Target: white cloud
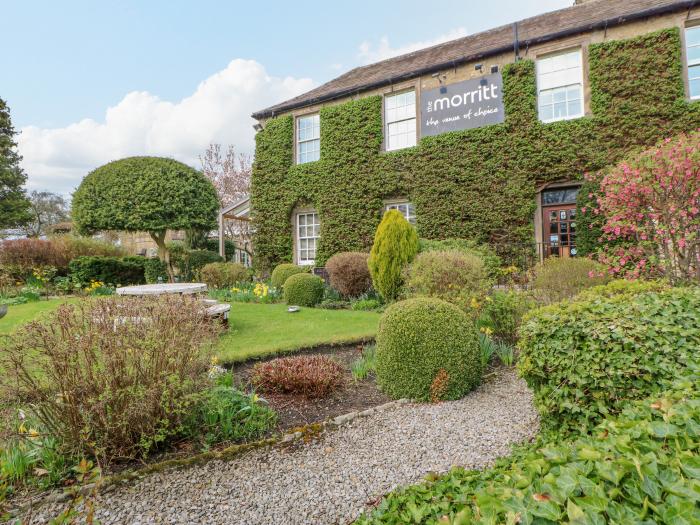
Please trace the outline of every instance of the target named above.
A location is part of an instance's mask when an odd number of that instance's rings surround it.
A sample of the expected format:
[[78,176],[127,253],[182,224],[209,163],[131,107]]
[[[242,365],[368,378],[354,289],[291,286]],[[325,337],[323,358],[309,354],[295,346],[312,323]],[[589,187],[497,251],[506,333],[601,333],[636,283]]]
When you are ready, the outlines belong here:
[[249,115],[254,111],[295,96],[314,87],[314,82],[307,78],[278,78],[269,76],[262,65],[255,61],[235,59],[225,68],[200,83],[193,94],[177,102],[162,101],[158,96],[144,91],[135,91],[127,94],[117,105],[106,110],[104,121],[85,119],[61,128],[23,127],[18,138],[19,151],[24,156],[23,167],[29,176],[28,188],[69,194],[89,171],[109,161],[133,155],[155,155],[172,157],[199,168],[198,158],[211,142],[234,144],[239,151],[252,153],[254,146],[253,120]]
[[359,45],[358,59],[364,64],[368,64],[372,63],[404,54],[466,36],[467,32],[465,28],[459,27],[438,36],[434,39],[410,43],[399,47],[392,47],[387,36],[382,36],[377,44],[369,41],[365,41]]

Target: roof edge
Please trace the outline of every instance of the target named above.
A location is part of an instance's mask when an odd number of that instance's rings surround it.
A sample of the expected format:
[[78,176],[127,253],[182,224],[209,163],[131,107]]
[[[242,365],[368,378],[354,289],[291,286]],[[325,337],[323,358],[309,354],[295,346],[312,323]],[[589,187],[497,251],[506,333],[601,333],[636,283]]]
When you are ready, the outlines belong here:
[[[365,91],[382,87],[424,75],[430,74],[476,60],[513,50],[514,40],[507,46],[501,46],[452,60],[416,70],[409,73],[390,78],[332,92],[316,97],[294,103],[283,103],[275,110],[265,109],[252,113],[252,118],[259,120],[274,117],[284,112],[338,99]],[[691,8],[699,4],[700,0],[685,0],[675,4],[669,4],[644,10],[628,15],[609,18],[590,24],[585,24],[561,31],[557,31],[538,37],[517,41],[521,45],[526,46],[543,43],[588,31],[621,25],[637,20],[681,10]],[[514,27],[523,21],[513,22]]]

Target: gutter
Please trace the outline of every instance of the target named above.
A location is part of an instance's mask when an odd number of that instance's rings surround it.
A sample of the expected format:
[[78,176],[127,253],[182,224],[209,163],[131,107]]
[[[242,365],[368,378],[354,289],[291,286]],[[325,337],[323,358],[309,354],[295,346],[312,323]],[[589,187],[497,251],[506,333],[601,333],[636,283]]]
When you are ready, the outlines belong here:
[[659,7],[654,7],[628,15],[615,17],[561,31],[553,32],[542,36],[510,43],[489,50],[414,70],[408,73],[358,86],[335,91],[327,94],[305,100],[301,102],[284,105],[274,110],[263,110],[256,112],[251,115],[256,120],[273,117],[284,112],[345,97],[364,91],[375,89],[420,76],[427,75],[491,56],[514,51],[516,45],[527,47],[531,45],[544,43],[568,37],[584,32],[607,28],[642,19],[657,16],[684,9],[691,9],[700,3],[700,0],[685,0],[680,2]]

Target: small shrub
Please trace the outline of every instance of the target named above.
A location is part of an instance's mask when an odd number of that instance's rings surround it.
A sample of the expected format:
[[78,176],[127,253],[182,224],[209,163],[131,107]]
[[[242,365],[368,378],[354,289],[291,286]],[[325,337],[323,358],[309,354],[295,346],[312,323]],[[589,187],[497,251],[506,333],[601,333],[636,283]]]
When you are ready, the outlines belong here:
[[525,314],[530,310],[536,306],[536,302],[529,294],[515,290],[509,290],[505,291],[494,291],[484,302],[480,323],[490,328],[495,338],[513,344],[517,341],[517,330],[520,325]]
[[365,293],[370,289],[372,282],[369,271],[368,262],[369,254],[361,252],[343,252],[334,255],[327,261],[325,267],[328,272],[330,285],[341,294],[344,298],[352,298],[357,297]]
[[282,289],[285,283],[290,276],[300,273],[308,273],[311,269],[308,267],[300,266],[292,264],[284,263],[275,267],[271,275],[271,287]]
[[252,380],[254,386],[264,392],[274,394],[293,394],[311,398],[325,397],[342,385],[343,381],[343,367],[332,359],[326,356],[296,356],[275,359],[255,365]]
[[405,273],[405,291],[410,296],[423,296],[439,298],[466,309],[473,298],[481,298],[487,291],[491,283],[488,278],[482,260],[477,256],[454,251],[432,251],[420,253],[408,267]]
[[224,442],[241,442],[250,441],[261,438],[275,425],[277,418],[276,413],[254,394],[246,394],[230,386],[221,384],[214,387],[206,393],[202,401],[191,414],[190,419],[186,424],[185,435],[208,446]]
[[376,345],[370,345],[363,348],[362,351],[361,357],[354,361],[351,366],[351,370],[353,377],[357,380],[365,380],[370,374],[374,374],[376,371]]
[[573,297],[584,289],[603,284],[609,280],[602,265],[586,258],[562,258],[550,257],[534,268],[531,284],[534,293],[537,299],[547,304]]
[[22,398],[33,400],[38,420],[74,455],[95,455],[108,464],[112,459],[143,458],[179,433],[186,415],[199,401],[207,385],[207,367],[206,351],[218,333],[218,325],[206,319],[198,302],[186,297],[136,298],[116,298],[112,297],[61,305],[43,321],[31,322],[6,339],[0,361],[3,372],[2,385]]
[[319,277],[305,273],[299,273],[291,275],[284,284],[284,297],[287,304],[293,305],[313,307],[319,304],[323,298],[324,290],[323,282]]
[[371,311],[376,310],[382,307],[381,301],[377,299],[360,299],[351,303],[351,309],[357,311]]
[[[583,294],[573,300],[555,304],[529,312],[520,329],[518,369],[534,392],[536,405],[542,415],[543,426],[563,430],[585,431],[603,416],[618,412],[626,403],[653,394],[669,382],[697,351],[700,340],[700,288],[677,288],[659,291],[644,291],[636,294],[618,293],[607,294],[601,289]],[[620,284],[613,283],[611,289],[620,290]]]
[[480,332],[479,335],[480,360],[483,370],[489,365],[493,355],[497,352],[497,345],[487,332]]
[[231,287],[238,283],[243,283],[250,280],[250,276],[248,270],[242,265],[238,263],[232,263],[216,262],[207,264],[200,270],[199,275],[200,279],[210,288],[215,289]]
[[[204,279],[201,276],[201,271],[206,265],[217,263],[223,263],[224,259],[216,252],[205,250],[190,250],[186,252],[184,259],[184,267],[180,269],[182,273],[182,277],[187,281]],[[238,263],[230,263],[240,265]]]
[[145,258],[132,256],[126,257],[81,256],[74,259],[69,263],[69,273],[72,280],[80,287],[84,287],[95,281],[110,284],[123,286],[135,284],[141,284],[145,282],[144,270]]
[[472,240],[451,238],[442,240],[420,239],[420,253],[435,251],[458,251],[464,254],[477,256],[483,261],[485,270],[488,276],[491,280],[495,280],[501,273],[502,260],[488,245],[482,244],[481,245]]
[[368,263],[374,289],[378,291],[385,299],[390,301],[397,298],[403,284],[403,273],[405,268],[413,259],[416,255],[419,247],[418,238],[415,228],[407,221],[398,210],[389,210],[385,214],[376,232]]
[[496,343],[495,352],[496,354],[503,365],[509,367],[513,365],[515,361],[515,348],[511,345],[504,341],[499,341]]
[[479,353],[478,333],[473,323],[465,313],[454,305],[438,299],[428,298],[417,298],[399,302],[387,308],[380,321],[376,340],[377,379],[381,389],[394,398],[410,398],[420,400],[430,400],[432,383],[442,368],[450,377],[445,392],[444,399],[458,399],[479,383],[482,370]]
[[154,284],[160,282],[168,282],[169,278],[166,266],[164,262],[157,258],[148,258],[144,263],[144,276],[147,284]]

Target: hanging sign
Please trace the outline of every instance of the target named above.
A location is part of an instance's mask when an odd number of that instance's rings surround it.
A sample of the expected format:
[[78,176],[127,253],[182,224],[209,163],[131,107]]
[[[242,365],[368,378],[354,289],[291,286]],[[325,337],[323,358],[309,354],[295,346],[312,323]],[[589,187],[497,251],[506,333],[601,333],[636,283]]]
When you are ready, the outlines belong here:
[[475,128],[488,125],[502,123],[505,118],[502,94],[502,88],[503,82],[501,73],[494,73],[477,78],[459,82],[433,89],[421,91],[420,97],[421,113],[421,137],[436,135],[446,132]]

